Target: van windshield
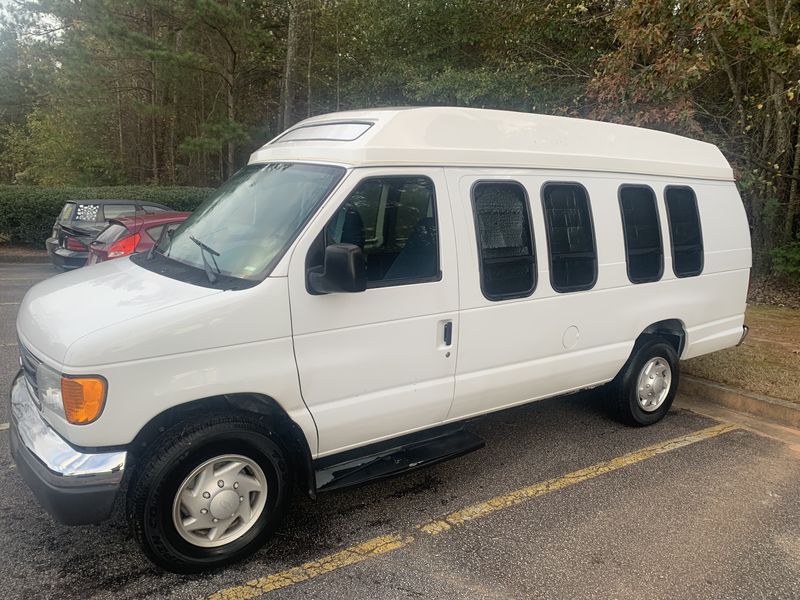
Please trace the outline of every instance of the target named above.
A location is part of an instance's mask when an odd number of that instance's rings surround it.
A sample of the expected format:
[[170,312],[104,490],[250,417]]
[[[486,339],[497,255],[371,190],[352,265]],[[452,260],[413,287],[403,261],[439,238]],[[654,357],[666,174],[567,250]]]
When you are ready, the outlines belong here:
[[249,280],[261,280],[280,257],[305,223],[344,174],[345,170],[339,167],[298,163],[271,163],[248,166],[234,175],[208,200],[197,209],[171,236],[163,236],[156,250],[165,257],[191,267],[206,270],[210,268],[218,275]]

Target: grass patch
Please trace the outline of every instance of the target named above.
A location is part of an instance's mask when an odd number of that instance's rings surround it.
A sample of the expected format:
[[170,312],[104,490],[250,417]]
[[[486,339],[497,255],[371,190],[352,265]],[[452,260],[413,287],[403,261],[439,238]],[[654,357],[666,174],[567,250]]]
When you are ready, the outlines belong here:
[[796,309],[754,304],[747,307],[745,323],[751,328],[749,334],[742,346],[683,361],[682,368],[685,373],[739,388],[800,403],[800,323],[800,310]]

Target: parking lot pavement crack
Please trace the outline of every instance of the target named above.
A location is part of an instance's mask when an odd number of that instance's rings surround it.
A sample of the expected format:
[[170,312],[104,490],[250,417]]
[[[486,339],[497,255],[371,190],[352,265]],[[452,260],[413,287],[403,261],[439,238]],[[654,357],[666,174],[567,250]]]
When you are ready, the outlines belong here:
[[527,501],[571,486],[704,440],[709,439],[740,428],[732,424],[720,424],[675,438],[548,480],[469,506],[418,526],[407,532],[386,535],[374,538],[304,564],[250,581],[238,586],[223,589],[209,596],[209,600],[247,600],[312,579],[316,577],[393,551],[408,546],[421,537],[439,535],[466,523]]

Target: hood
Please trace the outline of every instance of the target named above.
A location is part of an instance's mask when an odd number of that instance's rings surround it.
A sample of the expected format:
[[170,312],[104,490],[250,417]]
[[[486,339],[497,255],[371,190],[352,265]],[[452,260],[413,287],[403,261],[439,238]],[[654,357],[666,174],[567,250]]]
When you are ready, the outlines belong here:
[[136,319],[140,316],[222,293],[218,290],[190,284],[169,278],[139,267],[126,258],[107,262],[55,276],[31,288],[22,300],[17,321],[17,330],[23,342],[32,350],[58,364],[63,364],[69,348],[78,340],[96,331]]

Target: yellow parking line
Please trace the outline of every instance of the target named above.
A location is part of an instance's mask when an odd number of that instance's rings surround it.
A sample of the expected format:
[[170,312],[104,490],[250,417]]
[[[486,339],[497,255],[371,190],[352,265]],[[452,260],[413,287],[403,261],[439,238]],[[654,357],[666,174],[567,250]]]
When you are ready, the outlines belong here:
[[622,456],[581,469],[560,477],[544,481],[465,508],[419,526],[412,531],[378,537],[293,568],[271,574],[236,586],[221,590],[210,596],[208,600],[245,600],[257,597],[273,591],[291,586],[324,574],[407,546],[420,536],[435,536],[465,523],[529,500],[623,468],[671,451],[738,429],[737,425],[721,424],[652,445]]
[[308,562],[300,566],[266,576],[250,582],[242,586],[233,587],[216,593],[210,598],[232,600],[241,600],[253,598],[283,588],[299,583],[318,576],[365,560],[406,546],[414,539],[412,535],[388,535],[375,538],[314,561]]

